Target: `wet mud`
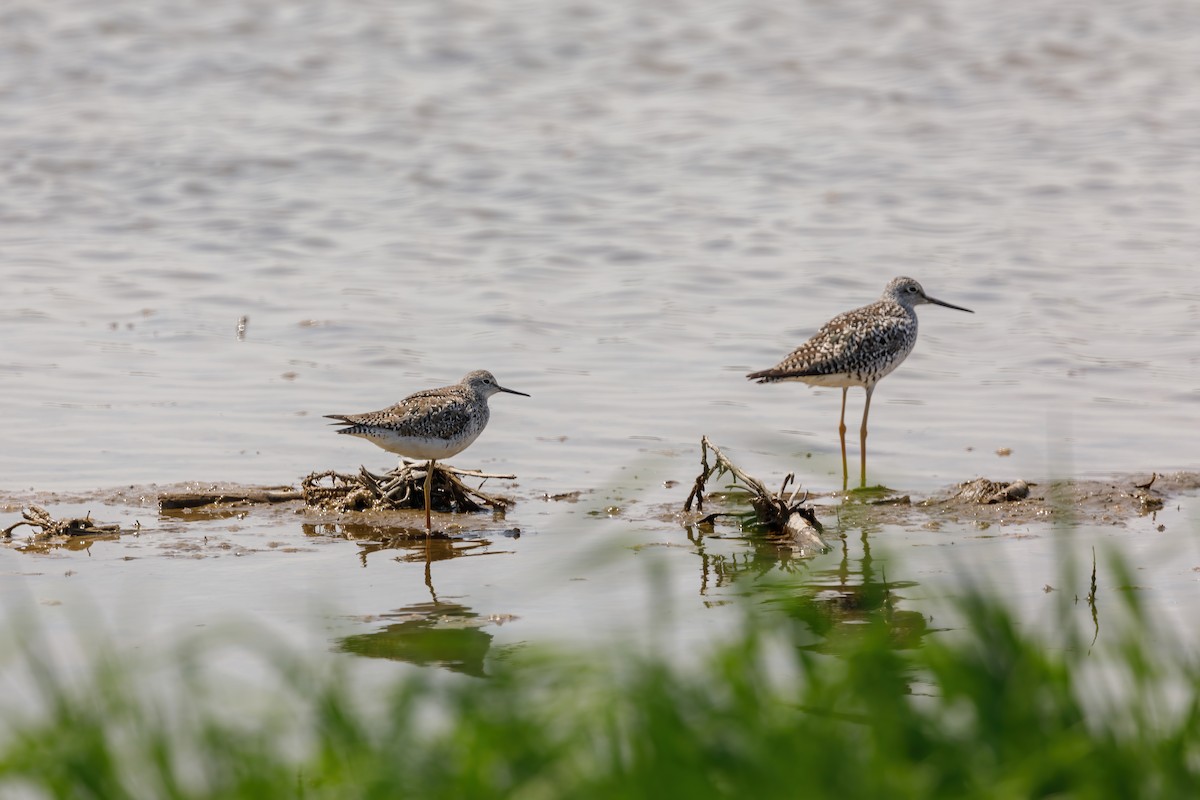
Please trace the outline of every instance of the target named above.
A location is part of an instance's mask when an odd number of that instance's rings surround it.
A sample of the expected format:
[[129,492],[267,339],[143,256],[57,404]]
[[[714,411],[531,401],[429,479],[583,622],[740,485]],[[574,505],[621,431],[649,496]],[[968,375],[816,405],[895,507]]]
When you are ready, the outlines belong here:
[[[364,510],[346,510],[342,500],[319,497],[307,502],[302,486],[251,486],[226,483],[190,482],[181,484],[130,486],[83,492],[33,492],[0,493],[0,544],[32,552],[85,547],[87,540],[185,529],[187,521],[245,519],[247,515],[282,515],[291,521],[298,517],[308,539],[343,539],[358,544],[363,559],[375,551],[394,550],[415,560],[426,560],[422,519],[419,508],[368,507]],[[1177,496],[1200,490],[1200,472],[1180,472],[1162,475],[1118,475],[1106,480],[1067,480],[1048,482],[978,479],[962,482],[925,498],[878,486],[842,494],[807,495],[805,513],[829,527],[850,515],[860,524],[915,526],[935,530],[943,524],[971,524],[983,530],[991,526],[1049,524],[1122,525],[1133,519],[1154,515]],[[505,509],[522,501],[564,501],[571,505],[588,490],[556,496],[510,497],[490,508],[454,513],[456,502],[445,492],[433,538],[447,543],[438,547],[440,558],[460,557],[475,549],[473,542],[519,537],[522,531],[505,519]],[[627,515],[631,521],[668,523],[703,532],[716,524],[731,523],[752,535],[757,531],[767,543],[782,535],[755,526],[755,496],[735,489],[704,494],[704,506],[682,510],[688,497],[681,485],[678,503],[645,507],[640,520]],[[128,523],[105,522],[104,507],[138,507],[155,510]],[[58,506],[96,508],[97,516],[56,512]]]
[[1176,496],[1200,489],[1200,472],[1180,472],[1167,475],[1123,475],[1104,480],[1063,480],[1039,483],[1020,480],[994,481],[982,478],[964,482],[932,497],[917,499],[891,492],[886,497],[864,500],[871,506],[870,515],[881,522],[899,524],[973,523],[979,526],[1048,523],[1058,524],[1121,525],[1133,519],[1155,514]]
[[[1122,525],[1131,520],[1155,514],[1176,497],[1200,489],[1200,472],[1180,472],[1164,475],[1117,475],[1105,480],[1065,480],[1041,482],[979,478],[960,483],[928,497],[915,496],[884,487],[871,487],[846,493],[810,494],[807,501],[817,518],[827,525],[850,513],[857,522],[880,525],[918,525],[928,529],[945,524],[974,524],[979,528],[1008,525],[1053,524]],[[679,507],[664,509],[660,519],[677,519],[689,525],[703,523],[706,518],[735,517],[747,510],[748,496],[740,491],[721,491],[708,496],[709,507],[704,511],[679,511]]]

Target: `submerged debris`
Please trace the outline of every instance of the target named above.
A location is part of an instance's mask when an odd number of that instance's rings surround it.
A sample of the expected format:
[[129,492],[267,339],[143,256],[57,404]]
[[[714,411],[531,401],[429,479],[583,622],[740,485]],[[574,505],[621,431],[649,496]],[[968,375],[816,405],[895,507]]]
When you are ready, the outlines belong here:
[[[791,545],[803,555],[827,551],[829,547],[822,536],[822,527],[813,510],[803,505],[808,500],[808,492],[798,502],[796,498],[800,491],[798,484],[785,499],[785,493],[795,474],[786,475],[779,493],[770,492],[761,481],[747,474],[730,461],[705,435],[702,439],[701,470],[684,505],[684,512],[690,512],[694,501],[697,512],[702,512],[706,483],[713,477],[729,473],[750,492],[750,500],[759,522],[768,530],[768,537]],[[708,462],[709,450],[715,456],[715,464],[710,466]],[[700,521],[709,522],[721,514],[711,514]]]
[[[1099,503],[1110,514],[1119,514],[1133,501],[1134,508],[1139,515],[1151,514],[1164,508],[1164,498],[1159,491],[1151,488],[1160,476],[1155,472],[1147,483],[1129,483],[1127,488],[1116,482],[1063,481],[1050,484],[1047,493],[1052,499],[1048,502],[1043,498],[1030,498],[1029,486],[1037,486],[1021,480],[1006,484],[992,482],[982,478],[962,485],[956,499],[972,500],[975,496],[972,487],[983,497],[974,501],[983,504],[991,504],[1024,500],[1036,500],[1049,511],[1071,507],[1075,513]],[[1172,489],[1197,488],[1194,480],[1189,481],[1187,474],[1181,474],[1173,484]],[[991,487],[992,491],[988,492],[986,487]]]
[[1133,490],[1127,495],[1137,501],[1142,513],[1156,512],[1164,507],[1164,500],[1151,488],[1159,476],[1155,471],[1147,483],[1133,484]]
[[993,481],[985,478],[979,478],[969,482],[959,484],[956,497],[963,501],[985,505],[1023,500],[1029,496],[1030,490],[1030,484],[1020,479],[1007,483]]
[[[959,484],[947,496],[931,498],[914,505],[914,510],[932,512],[942,520],[970,519],[980,523],[1022,524],[1052,521],[1074,522],[1084,520],[1094,523],[1123,524],[1132,517],[1152,515],[1163,509],[1165,497],[1176,493],[1200,489],[1200,475],[1193,473],[1179,473],[1171,475],[1156,474],[1148,481],[1139,481],[1130,475],[1109,480],[1062,480],[1039,484],[1024,481],[998,482],[983,478]],[[903,522],[900,517],[888,521]]]
[[[405,461],[397,469],[385,475],[376,475],[363,468],[356,474],[339,473],[333,470],[309,474],[302,482],[301,493],[307,506],[335,512],[373,510],[424,509],[424,484],[428,462]],[[513,504],[511,499],[487,494],[464,483],[459,476],[513,480],[516,475],[500,475],[460,469],[440,463],[434,463],[430,505],[434,510],[474,512],[489,508],[503,510]]]
[[24,525],[41,529],[35,536],[39,537],[58,536],[90,536],[120,534],[120,526],[116,524],[97,523],[90,519],[90,513],[84,518],[72,518],[56,520],[43,507],[32,505],[21,512],[23,519],[3,530],[3,536],[7,539],[11,538],[15,529]]

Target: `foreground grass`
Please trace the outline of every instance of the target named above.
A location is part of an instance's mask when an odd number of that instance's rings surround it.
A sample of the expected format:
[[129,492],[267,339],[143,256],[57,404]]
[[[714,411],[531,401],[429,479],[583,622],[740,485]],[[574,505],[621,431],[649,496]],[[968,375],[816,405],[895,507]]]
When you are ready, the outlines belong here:
[[[1145,635],[1148,623],[1128,598],[1126,631],[1091,642],[1077,639],[1070,619],[1054,643],[1023,631],[1003,605],[976,593],[961,600],[962,628],[928,636],[916,648],[898,649],[886,613],[839,639],[836,657],[813,653],[814,604],[782,598],[767,612],[748,613],[743,636],[686,668],[631,654],[522,653],[490,665],[491,678],[478,679],[428,672],[365,693],[346,673],[307,665],[296,653],[257,634],[187,642],[157,665],[99,653],[83,679],[62,677],[30,647],[6,666],[36,686],[35,711],[5,711],[0,747],[0,794],[86,798],[472,798],[786,797],[791,798],[1111,798],[1192,797],[1200,784],[1200,669],[1195,660]],[[203,664],[223,647],[256,664],[252,681],[216,680]]]

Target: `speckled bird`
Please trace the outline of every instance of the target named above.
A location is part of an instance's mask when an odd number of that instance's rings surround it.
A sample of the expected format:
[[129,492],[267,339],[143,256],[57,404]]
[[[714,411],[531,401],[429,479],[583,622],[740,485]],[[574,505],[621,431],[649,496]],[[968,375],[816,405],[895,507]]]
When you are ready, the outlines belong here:
[[800,381],[813,386],[839,387],[843,390],[839,429],[843,468],[843,491],[848,485],[845,412],[848,387],[860,386],[865,387],[866,397],[860,433],[861,485],[866,487],[866,452],[867,422],[872,395],[876,384],[900,365],[915,347],[919,322],[914,307],[921,304],[933,304],[970,313],[969,309],[947,303],[928,296],[916,279],[898,276],[887,285],[879,301],[838,315],[821,327],[819,331],[774,367],[749,374],[747,378],[763,383],[786,381]]
[[484,369],[467,373],[458,384],[416,392],[386,409],[361,414],[325,415],[343,427],[337,433],[364,438],[386,451],[411,458],[428,461],[424,491],[427,534],[431,532],[431,492],[433,468],[436,461],[456,455],[475,441],[485,428],[490,418],[488,398],[497,393],[509,393],[528,397],[528,394],[500,386],[492,374]]

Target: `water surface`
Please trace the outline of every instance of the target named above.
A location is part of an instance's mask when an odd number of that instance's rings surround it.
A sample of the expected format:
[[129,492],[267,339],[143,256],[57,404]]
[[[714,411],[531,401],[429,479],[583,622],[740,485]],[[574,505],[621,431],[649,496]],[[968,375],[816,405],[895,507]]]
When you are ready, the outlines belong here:
[[[481,367],[532,398],[495,397],[490,428],[456,464],[517,474],[516,539],[497,538],[482,554],[434,563],[437,593],[481,614],[513,614],[503,638],[629,627],[653,599],[642,564],[662,556],[679,604],[704,603],[695,544],[658,514],[610,511],[682,504],[704,433],[770,483],[792,470],[816,492],[838,487],[837,390],[751,385],[742,375],[772,365],[835,313],[873,301],[893,275],[915,276],[931,294],[977,313],[922,307],[918,350],[875,393],[870,440],[872,481],[920,494],[975,477],[1038,479],[1196,469],[1200,303],[1193,262],[1200,247],[1200,105],[1194,66],[1200,11],[1191,2],[830,4],[517,2],[316,3],[15,3],[0,12],[0,260],[6,313],[0,316],[0,368],[6,420],[0,488],[69,491],[194,480],[288,483],[315,469],[385,468],[391,458],[363,442],[332,435],[320,415],[371,410]],[[286,616],[314,595],[348,617],[386,614],[431,600],[421,564],[374,553],[363,568],[355,545],[310,535],[291,518],[272,533],[217,530],[232,550],[164,560],[150,536],[41,556],[2,551],[6,582],[49,602],[65,582],[98,599],[141,592],[168,626],[192,620],[195,607]],[[1197,558],[1188,538],[1175,539],[1174,602],[1195,609]],[[977,544],[1037,565],[1047,554],[1003,537]],[[1141,526],[1094,532],[1132,550]],[[715,611],[684,628],[685,639],[721,626]],[[1195,515],[1167,526],[1167,537],[1195,535]],[[541,503],[539,496],[582,490],[578,504]],[[909,555],[921,580],[946,567]],[[172,522],[193,538],[217,523]],[[1018,593],[1040,591],[1045,579],[1034,569]]]

